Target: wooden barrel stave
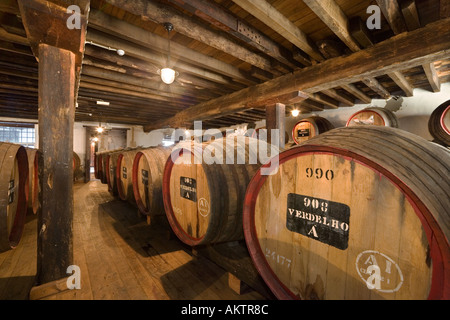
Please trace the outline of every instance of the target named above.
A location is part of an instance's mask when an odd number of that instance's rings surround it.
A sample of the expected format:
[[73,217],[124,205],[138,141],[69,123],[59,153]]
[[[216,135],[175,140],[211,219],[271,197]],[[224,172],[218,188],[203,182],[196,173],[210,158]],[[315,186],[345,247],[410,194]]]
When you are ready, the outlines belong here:
[[[423,271],[417,270],[403,263],[402,270],[407,276],[420,278],[423,283],[427,283],[427,272],[432,271],[434,281],[430,284],[429,297],[434,298],[448,295],[448,276],[444,273],[448,266],[448,218],[449,196],[448,179],[444,181],[448,174],[448,154],[439,153],[440,157],[432,156],[434,148],[405,132],[380,130],[378,136],[373,129],[365,137],[372,143],[361,146],[361,137],[356,134],[351,135],[344,131],[335,131],[328,135],[312,140],[305,146],[294,148],[289,151],[294,158],[296,149],[311,153],[317,152],[306,166],[311,166],[314,158],[315,164],[323,165],[326,161],[322,159],[332,146],[341,152],[344,157],[334,157],[333,164],[338,172],[347,172],[360,177],[364,183],[360,185],[368,190],[372,184],[375,191],[367,198],[380,196],[378,190],[384,190],[382,200],[378,201],[379,211],[389,213],[405,207],[404,221],[392,219],[389,214],[385,214],[385,220],[379,218],[375,221],[371,214],[360,218],[359,225],[353,219],[350,228],[354,236],[360,226],[362,231],[364,225],[375,225],[378,230],[399,229],[407,225],[411,234],[424,235],[408,239],[412,244],[408,246],[405,241],[402,242],[403,250],[417,256],[421,254],[424,262],[431,255],[433,263],[431,267],[422,263]],[[309,270],[308,280],[304,284],[296,283],[297,287],[303,288],[297,293],[303,298],[311,298],[311,293],[320,298],[338,299],[347,298],[361,299],[378,298],[392,298],[392,294],[373,291],[364,288],[357,276],[351,277],[333,271],[347,268],[346,261],[354,254],[355,248],[344,260],[339,250],[316,241],[318,243],[309,243],[309,250],[303,250],[303,256],[310,254],[314,261],[330,261],[327,272],[330,282],[340,284],[343,289],[347,286],[358,288],[352,293],[332,292],[323,293],[324,280],[322,271],[323,265],[315,266],[314,271],[298,266],[296,270],[292,270],[291,275],[304,273]],[[280,213],[279,204],[275,199],[271,202],[268,195],[256,203],[254,192],[259,181],[252,181],[247,193],[245,214],[244,212],[246,239],[256,264],[262,265],[260,272],[265,275],[280,298],[297,298],[281,281],[270,278],[265,255],[272,252],[261,252],[267,248],[268,239],[277,239],[275,234],[267,236],[259,249],[255,247],[255,234],[264,234],[264,227],[259,225],[253,233],[250,216],[254,206],[254,213],[270,207],[271,218]],[[333,194],[338,203],[352,203],[352,207],[356,205],[369,212],[375,212],[373,207],[351,198],[358,190],[349,185],[349,181],[337,176],[332,189],[322,190],[320,196],[329,200],[329,195]],[[377,175],[363,166],[358,165],[358,161],[350,162],[342,159],[352,159],[357,154],[360,162],[365,157],[364,164],[373,161],[374,166],[379,162],[393,172],[385,175]],[[396,244],[392,235],[382,235],[389,240],[374,239],[379,242],[378,251],[383,251],[395,256],[395,250],[391,253],[387,248]],[[308,194],[307,185],[300,183],[294,189],[282,190],[282,194],[293,193]],[[290,238],[298,246],[310,242],[309,238],[294,235]],[[395,292],[394,298],[411,298],[410,292]],[[270,194],[268,182],[263,184],[257,193]],[[294,171],[300,172],[306,168],[304,163],[301,168],[297,167],[281,171],[285,174]],[[288,241],[282,238],[269,248],[283,248],[283,242]],[[292,245],[286,247],[287,252],[277,252],[278,257],[293,251]],[[407,168],[397,164],[404,156]],[[362,238],[359,249],[369,246]],[[275,273],[281,278],[286,276],[281,272],[276,268]],[[399,188],[392,181],[401,185],[407,182],[407,187]],[[418,160],[418,154],[424,155],[425,160]],[[285,178],[283,185],[289,185],[289,178]],[[406,196],[407,188],[415,191]],[[416,177],[419,172],[428,178]],[[416,214],[418,209],[423,210],[425,214]],[[433,187],[437,184],[441,184],[439,188]],[[341,282],[342,277],[349,280]],[[268,221],[266,225],[276,223]],[[402,261],[409,260],[403,256]],[[370,148],[374,144],[379,147]],[[426,292],[421,298],[427,297]],[[433,214],[426,214],[428,210]],[[386,151],[381,154],[380,150]],[[441,159],[447,158],[446,162]],[[296,165],[300,164],[298,159]]]
[[24,147],[18,145],[7,143],[0,143],[0,236],[0,252],[15,248],[20,241],[22,235],[26,217],[28,197],[28,162],[27,153]]

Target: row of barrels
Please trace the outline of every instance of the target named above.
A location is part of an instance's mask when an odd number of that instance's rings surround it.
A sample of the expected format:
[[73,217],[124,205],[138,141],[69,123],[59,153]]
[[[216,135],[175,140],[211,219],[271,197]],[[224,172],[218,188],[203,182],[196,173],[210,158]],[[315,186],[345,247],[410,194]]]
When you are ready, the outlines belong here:
[[[387,109],[376,107],[369,107],[355,113],[349,118],[346,124],[346,127],[371,125],[376,126],[384,126],[398,128],[398,120],[394,113]],[[313,116],[299,121],[294,127],[292,133],[292,137],[295,144],[298,145],[305,142],[310,139],[335,128],[330,121],[322,117],[317,116]]]
[[[257,270],[275,295],[280,299],[450,299],[450,250],[448,241],[450,233],[450,152],[445,148],[407,132],[394,128],[378,126],[363,126],[334,129],[283,152],[269,161],[261,162],[250,161],[261,155],[262,143],[254,138],[229,138],[201,144],[181,143],[174,147],[172,153],[161,147],[139,150],[118,151],[115,179],[132,178],[124,185],[130,190],[130,182],[141,211],[152,214],[150,208],[156,208],[156,212],[164,212],[173,231],[182,242],[191,246],[199,246],[231,241],[244,240]],[[125,170],[120,161],[128,163]]]
[[[21,239],[25,223],[27,213],[37,214],[39,207],[39,193],[38,150],[11,143],[0,142],[0,253],[17,247]],[[73,166],[74,172],[80,169],[80,158],[74,151],[73,162]]]
[[[399,124],[398,119],[394,113],[387,109],[376,107],[369,107],[353,114],[346,123],[346,127],[371,125],[376,126],[382,126],[398,128]],[[434,110],[430,117],[428,124],[429,131],[435,142],[446,147],[450,147],[450,100],[443,103]],[[328,120],[322,117],[315,116],[300,120],[294,127],[292,133],[292,137],[295,144],[298,145],[310,139],[335,128]]]

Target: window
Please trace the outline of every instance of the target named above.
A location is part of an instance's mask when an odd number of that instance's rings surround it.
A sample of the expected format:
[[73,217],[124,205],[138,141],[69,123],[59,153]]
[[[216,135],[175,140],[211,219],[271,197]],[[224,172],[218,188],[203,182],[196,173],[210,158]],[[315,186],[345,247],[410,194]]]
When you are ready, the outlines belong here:
[[22,145],[28,147],[34,148],[35,144],[35,130],[34,125],[30,125],[24,124],[25,125],[15,124],[10,124],[0,123],[0,141],[4,142],[8,142]]

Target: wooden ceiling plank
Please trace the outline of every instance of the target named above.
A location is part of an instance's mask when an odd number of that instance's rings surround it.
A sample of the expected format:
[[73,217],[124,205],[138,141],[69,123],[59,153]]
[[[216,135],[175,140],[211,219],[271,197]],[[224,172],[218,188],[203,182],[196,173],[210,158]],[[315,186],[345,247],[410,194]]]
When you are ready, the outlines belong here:
[[389,24],[394,34],[399,34],[407,31],[406,25],[397,0],[376,0],[376,1],[382,12]]
[[390,72],[402,70],[434,61],[448,59],[450,55],[450,31],[448,27],[450,19],[445,19],[430,24],[420,29],[402,34],[377,44],[369,48],[344,57],[335,58],[266,82],[195,106],[182,111],[171,118],[145,126],[146,131],[168,124],[176,126],[181,120],[185,122],[191,120],[193,114],[200,114],[202,119],[207,119],[221,114],[232,113],[251,108],[268,99],[297,90],[313,93],[355,82],[357,79],[380,76]]
[[105,0],[107,3],[138,16],[143,20],[149,20],[159,24],[169,22],[173,24],[175,31],[205,44],[216,49],[227,53],[243,61],[267,71],[271,70],[270,61],[264,57],[249,50],[243,46],[237,44],[227,37],[201,24],[193,18],[187,16],[182,14],[173,8],[164,4],[151,1],[139,0],[130,1],[126,0]]
[[323,61],[324,59],[315,46],[304,32],[302,31],[268,2],[264,0],[233,0],[233,2],[271,28],[307,54],[315,60],[319,61]]
[[413,87],[409,82],[403,75],[401,72],[397,71],[396,72],[388,73],[388,75],[403,91],[407,97],[412,97],[414,88]]
[[[319,1],[311,0],[304,0],[305,4],[331,29],[352,52],[357,52],[361,50],[361,47],[351,34],[349,29],[350,23],[347,17],[335,0],[323,0]],[[363,78],[362,81],[371,89],[382,97],[387,99],[390,95],[384,87],[374,78]]]
[[234,36],[278,61],[287,65],[295,69],[298,67],[290,52],[272,40],[263,33],[246,23],[224,8],[220,6],[213,1],[199,0],[185,0],[181,1],[177,0],[170,0],[168,1],[194,14],[198,17],[209,22],[224,31]]
[[[90,25],[96,29],[109,34],[117,36],[126,40],[153,50],[160,52],[163,58],[162,64],[159,64],[161,68],[166,67],[166,62],[168,51],[169,43],[167,39],[154,34],[136,26],[108,15],[98,10],[92,10],[90,17]],[[172,67],[175,68],[178,61],[183,61],[230,77],[246,85],[251,85],[257,82],[252,80],[244,72],[233,66],[215,58],[206,55],[171,41],[170,46],[171,56],[173,61],[177,60]]]
[[342,106],[353,106],[354,104],[354,99],[353,99],[349,96],[343,93],[339,93],[337,90],[333,89],[329,89],[321,91],[325,94],[339,101],[344,105]]
[[440,92],[441,88],[441,84],[434,63],[429,63],[422,65],[422,69],[423,68],[429,83],[434,93],[435,92]]
[[[405,23],[409,31],[415,30],[421,27],[421,24],[416,5],[415,0],[408,0],[401,3],[402,12],[405,20]],[[437,73],[434,63],[427,63],[422,66],[425,73],[427,79],[433,92],[440,92],[440,80]],[[450,1],[446,0],[445,2],[449,3]]]
[[[156,54],[145,48],[125,41],[120,39],[115,39],[97,31],[90,29],[87,34],[87,40],[113,48],[119,48],[125,51],[127,55],[158,65],[162,65],[165,58],[161,54]],[[177,71],[181,73],[181,77],[185,73],[224,85],[235,90],[239,90],[243,88],[243,85],[232,81],[230,78],[208,70],[179,61],[177,61],[176,64]]]

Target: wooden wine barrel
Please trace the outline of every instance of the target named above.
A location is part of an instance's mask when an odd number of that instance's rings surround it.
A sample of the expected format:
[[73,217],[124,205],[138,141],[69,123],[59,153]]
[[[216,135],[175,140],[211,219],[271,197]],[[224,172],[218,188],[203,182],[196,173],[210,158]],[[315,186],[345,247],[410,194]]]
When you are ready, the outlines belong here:
[[[267,128],[265,127],[261,127],[257,129],[250,129],[246,135],[247,136],[248,136],[255,139],[261,139],[261,135],[260,134],[261,130],[267,130]],[[287,131],[285,131],[285,143],[288,144],[290,139]],[[267,136],[267,133],[266,134]]]
[[82,172],[81,164],[81,160],[79,156],[76,152],[73,152],[73,170],[74,180],[78,179],[79,177],[83,175]]
[[171,149],[162,147],[156,147],[139,151],[134,158],[132,177],[133,185],[133,191],[137,206],[141,213],[149,216],[160,215],[164,215],[164,208],[162,190],[162,181],[165,164],[171,153]]
[[117,183],[116,175],[117,165],[117,161],[119,154],[121,150],[116,150],[110,152],[106,154],[106,164],[105,168],[107,168],[106,174],[108,189],[112,195],[116,196],[117,194],[118,196]]
[[28,185],[28,209],[34,214],[36,214],[39,207],[39,183],[38,160],[38,149],[26,148],[27,155],[29,172],[28,177],[29,184]]
[[[260,165],[258,159],[258,140],[242,136],[228,139],[221,139],[208,143],[192,145],[180,143],[174,150],[169,158],[165,167],[163,181],[163,195],[165,212],[172,229],[179,239],[187,245],[193,246],[238,240],[243,239],[242,220],[242,208],[246,188],[250,180]],[[228,147],[223,145],[227,140],[231,146],[229,149],[235,154],[230,155],[223,151]],[[226,164],[225,156],[229,156],[229,161],[235,164]]]
[[22,146],[13,144],[0,142],[0,253],[16,247],[19,243],[23,232],[27,211],[28,191],[28,161],[26,149]]
[[293,129],[292,134],[293,141],[298,145],[312,138],[330,130],[335,129],[331,122],[324,118],[316,116],[314,116],[304,119],[303,119],[296,124]]
[[98,152],[95,152],[94,155],[94,175],[95,179],[99,179],[99,163],[98,165],[99,161],[99,157]]
[[450,250],[448,241],[450,233],[450,152],[444,148],[405,131],[386,127],[367,126],[335,129],[310,140],[279,155],[280,168],[276,175],[264,176],[257,172],[247,190],[244,209],[244,229],[247,246],[257,269],[278,299],[450,299]]
[[118,153],[117,160],[116,174],[118,195],[121,200],[131,202],[129,203],[135,204],[135,200],[133,190],[132,174],[133,166],[134,159],[136,155],[141,149],[126,149]]
[[450,99],[439,106],[439,107],[434,110],[430,117],[428,124],[429,131],[437,143],[441,144],[448,147],[450,146]]
[[352,126],[360,126],[367,125],[384,126],[398,128],[398,120],[394,113],[387,109],[376,107],[371,107],[362,110],[352,115],[349,119],[346,125],[347,127]]

